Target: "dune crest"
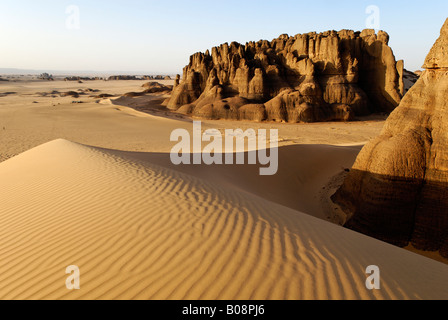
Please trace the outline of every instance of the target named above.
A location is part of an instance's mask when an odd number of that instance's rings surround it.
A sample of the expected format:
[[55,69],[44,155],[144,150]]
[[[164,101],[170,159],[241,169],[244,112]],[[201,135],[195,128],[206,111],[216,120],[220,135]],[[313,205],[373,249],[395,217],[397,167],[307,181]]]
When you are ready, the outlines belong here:
[[[5,299],[394,299],[448,299],[446,287],[448,280],[447,266],[295,211],[253,195],[242,195],[216,181],[210,182],[126,156],[123,152],[108,151],[61,140],[57,140],[38,147],[0,164],[0,196],[2,200],[0,211],[0,298]],[[381,268],[382,290],[370,291],[365,288],[365,268],[373,263]],[[65,288],[65,268],[71,265],[79,266],[81,273],[81,290],[69,291]]]

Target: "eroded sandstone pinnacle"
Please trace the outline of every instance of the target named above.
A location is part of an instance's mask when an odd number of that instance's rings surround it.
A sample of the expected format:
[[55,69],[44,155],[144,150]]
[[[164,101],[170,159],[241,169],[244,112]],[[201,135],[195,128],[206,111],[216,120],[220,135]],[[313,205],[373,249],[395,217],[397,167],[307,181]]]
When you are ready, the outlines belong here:
[[243,45],[235,42],[222,45],[204,53],[196,53],[190,57],[190,63],[184,69],[182,83],[178,78],[167,106],[172,110],[206,119],[223,119],[290,122],[310,122],[336,120],[346,121],[351,120],[356,116],[367,115],[374,112],[391,112],[399,105],[403,94],[403,62],[396,62],[392,49],[388,46],[389,36],[384,31],[365,30],[361,32],[343,30],[318,33],[299,34],[293,37],[283,35],[271,41],[250,42]]

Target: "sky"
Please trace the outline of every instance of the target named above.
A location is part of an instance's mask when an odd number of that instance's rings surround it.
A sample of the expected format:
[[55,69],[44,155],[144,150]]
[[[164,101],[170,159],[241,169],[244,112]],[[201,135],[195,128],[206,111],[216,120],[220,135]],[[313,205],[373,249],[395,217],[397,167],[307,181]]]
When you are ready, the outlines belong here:
[[338,0],[229,0],[223,1],[205,0],[32,0],[0,0],[0,68],[12,68],[46,70],[89,71],[117,71],[154,74],[172,74],[181,73],[183,68],[189,61],[189,56],[196,52],[203,52],[225,42],[237,41],[241,43],[263,39],[271,40],[285,33],[292,35],[314,31],[350,29],[357,31],[372,27],[387,31],[390,36],[390,43],[397,60],[404,59],[406,68],[413,71],[420,69],[429,50],[439,35],[440,29],[448,15],[448,1],[444,0],[386,0]]

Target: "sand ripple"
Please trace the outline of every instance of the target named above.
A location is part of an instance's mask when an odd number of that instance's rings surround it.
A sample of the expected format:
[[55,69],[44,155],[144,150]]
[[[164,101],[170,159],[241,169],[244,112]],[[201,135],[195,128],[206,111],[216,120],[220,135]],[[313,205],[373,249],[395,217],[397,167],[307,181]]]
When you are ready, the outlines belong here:
[[[58,139],[0,164],[0,298],[5,299],[392,299],[448,299],[448,266],[439,263],[360,235],[250,194],[238,191],[213,179],[206,180],[127,157],[120,153],[93,148]],[[379,265],[382,273],[382,290],[368,291],[365,286],[365,268],[371,264]],[[65,267],[76,264],[81,269],[81,290],[69,291],[65,288]]]

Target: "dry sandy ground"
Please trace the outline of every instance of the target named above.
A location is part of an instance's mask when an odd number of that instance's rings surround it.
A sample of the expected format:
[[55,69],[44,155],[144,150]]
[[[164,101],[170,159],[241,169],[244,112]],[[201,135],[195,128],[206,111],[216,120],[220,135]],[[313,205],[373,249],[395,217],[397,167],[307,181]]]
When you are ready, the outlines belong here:
[[[190,121],[172,121],[176,119],[166,118],[164,112],[154,112],[154,116],[142,114],[116,104],[112,104],[110,100],[104,98],[100,104],[95,103],[98,99],[83,96],[79,98],[52,96],[43,97],[38,93],[65,92],[91,88],[100,91],[93,94],[123,94],[127,92],[144,91],[139,87],[147,81],[89,81],[84,83],[56,81],[57,82],[0,82],[0,161],[9,158],[46,142],[61,138],[89,145],[128,151],[169,152],[172,146],[166,144],[174,127],[192,130]],[[303,125],[299,126],[295,125],[261,124],[226,121],[208,121],[203,124],[204,129],[211,128],[268,128],[280,128],[280,137],[285,141],[281,144],[334,144],[355,143],[368,140],[378,134],[384,122],[376,119],[365,122],[344,124],[340,123],[332,123],[324,126],[317,124]],[[134,100],[134,108],[148,103],[148,98],[141,103],[142,97],[126,100]],[[125,107],[132,102],[120,100]],[[72,104],[73,101],[86,101],[82,104]],[[164,97],[152,97],[157,101]],[[159,81],[168,84],[173,82]],[[9,92],[16,94],[5,94]]]
[[[279,172],[276,176],[258,176],[259,166],[248,165],[232,166],[173,166],[169,160],[169,152],[174,144],[168,140],[173,129],[192,129],[191,121],[154,109],[152,114],[143,114],[125,106],[133,104],[137,109],[150,102],[141,99],[116,101],[106,99],[96,104],[96,99],[85,96],[78,98],[43,97],[36,92],[66,91],[90,88],[114,95],[139,90],[140,81],[85,82],[87,83],[44,82],[0,83],[0,93],[17,92],[0,97],[0,153],[4,159],[16,156],[0,164],[0,298],[7,299],[448,299],[448,266],[350,231],[323,220],[336,220],[328,198],[343,177],[344,169],[351,167],[363,143],[379,134],[384,122],[377,118],[365,122],[288,125],[206,121],[202,128],[280,128]],[[65,288],[65,268],[75,264],[81,269],[81,290],[70,291]],[[366,267],[377,264],[381,271],[381,290],[366,290]],[[87,103],[71,104],[73,100],[81,100]],[[161,100],[163,95],[146,99]]]

